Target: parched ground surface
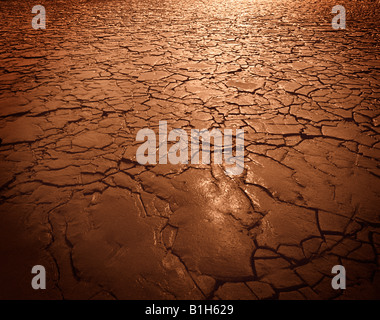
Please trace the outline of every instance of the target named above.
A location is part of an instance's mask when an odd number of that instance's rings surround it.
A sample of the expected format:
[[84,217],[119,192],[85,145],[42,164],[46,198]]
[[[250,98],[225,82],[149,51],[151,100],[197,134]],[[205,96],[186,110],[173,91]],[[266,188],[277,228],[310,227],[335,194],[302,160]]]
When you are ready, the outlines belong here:
[[[334,31],[331,26],[331,1],[262,0],[38,1],[0,1],[0,188],[0,297],[35,299],[325,299],[380,298],[379,135],[380,117],[379,28],[376,12],[380,7],[373,2],[343,1],[348,13],[347,31]],[[140,165],[135,159],[137,130],[147,127],[158,133],[159,120],[167,120],[169,129],[243,128],[245,132],[245,170],[241,176],[228,177],[220,165]],[[33,265],[44,265],[47,271],[47,290],[34,291],[30,285]],[[37,4],[45,5],[47,15],[47,30],[31,29],[32,7]],[[346,267],[347,290],[333,290],[331,268],[338,263]]]

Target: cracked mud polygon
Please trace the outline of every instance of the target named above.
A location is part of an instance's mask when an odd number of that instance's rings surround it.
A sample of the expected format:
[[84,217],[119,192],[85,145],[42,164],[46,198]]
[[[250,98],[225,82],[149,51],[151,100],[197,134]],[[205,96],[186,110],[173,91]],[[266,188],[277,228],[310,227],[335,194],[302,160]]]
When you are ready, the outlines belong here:
[[[6,299],[379,299],[380,272],[379,145],[380,116],[379,3],[375,1],[227,0],[154,0],[10,1],[0,1],[0,188],[0,298]],[[136,133],[148,127],[157,133],[159,121],[167,121],[168,129],[245,129],[244,173],[236,176],[226,176],[223,164],[171,164],[141,165],[136,160]],[[34,264],[46,267],[47,290],[33,290],[30,284]],[[333,30],[331,8],[337,4],[344,5],[347,11],[346,30]],[[347,289],[334,290],[331,285],[333,265],[343,265],[346,269]],[[31,8],[38,4],[46,7],[46,30],[33,30]]]

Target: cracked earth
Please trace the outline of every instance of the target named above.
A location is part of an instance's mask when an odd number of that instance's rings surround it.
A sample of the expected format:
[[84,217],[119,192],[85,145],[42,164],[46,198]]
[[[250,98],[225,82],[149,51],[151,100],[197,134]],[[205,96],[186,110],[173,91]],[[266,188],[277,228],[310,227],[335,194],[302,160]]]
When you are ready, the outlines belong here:
[[[348,12],[347,31],[335,31],[331,28],[332,4],[325,1],[268,0],[66,1],[0,1],[0,24],[0,171],[0,298],[51,299],[329,299],[380,298],[379,252],[380,248],[379,183],[379,130],[380,122],[379,25],[375,17],[356,17],[350,10],[354,1],[342,1]],[[136,160],[136,132],[146,127],[158,132],[159,120],[167,120],[169,129],[242,128],[245,132],[245,170],[241,176],[228,177],[220,165],[140,165]],[[30,285],[33,265],[44,265],[47,273],[47,290],[34,291]],[[31,8],[37,4],[46,6],[47,30],[31,29]],[[347,273],[347,290],[333,290],[331,268],[338,264],[344,265]]]

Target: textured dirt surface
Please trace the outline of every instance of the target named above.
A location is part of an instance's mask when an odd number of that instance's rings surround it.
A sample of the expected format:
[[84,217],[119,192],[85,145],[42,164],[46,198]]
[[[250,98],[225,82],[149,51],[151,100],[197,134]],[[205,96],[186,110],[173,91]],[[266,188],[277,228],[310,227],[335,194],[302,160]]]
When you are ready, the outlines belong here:
[[[379,133],[380,120],[379,27],[375,14],[355,17],[354,1],[344,1],[348,14],[347,31],[335,31],[331,28],[332,4],[325,1],[246,0],[84,1],[0,1],[0,8],[0,188],[0,298],[53,299],[330,299],[380,298]],[[136,162],[136,132],[145,126],[158,132],[159,120],[167,120],[169,128],[241,128],[245,130],[245,170],[241,176],[228,177],[219,165],[167,165],[143,166]],[[47,271],[47,290],[34,291],[30,286],[32,266],[44,265]],[[31,29],[32,7],[36,4],[46,5],[47,30]],[[338,264],[345,266],[347,273],[347,290],[331,289],[332,267]],[[380,7],[371,1],[374,11]]]

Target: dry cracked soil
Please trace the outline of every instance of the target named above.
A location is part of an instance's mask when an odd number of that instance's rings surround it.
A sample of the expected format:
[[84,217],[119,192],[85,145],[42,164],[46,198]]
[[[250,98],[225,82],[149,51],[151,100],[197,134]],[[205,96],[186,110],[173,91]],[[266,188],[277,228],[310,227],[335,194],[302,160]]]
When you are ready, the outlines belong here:
[[[0,1],[0,298],[8,299],[379,299],[380,227],[379,194],[380,75],[378,5],[375,1],[340,1],[347,9],[347,30],[332,30],[332,1],[280,0],[112,0],[22,1]],[[166,120],[169,128],[196,129],[245,129],[245,156],[244,173],[227,177],[222,164],[141,165],[136,160],[136,133],[144,127],[157,132],[160,120]],[[33,290],[30,284],[33,265],[44,265],[47,276],[47,290]],[[31,8],[38,3],[46,7],[46,30],[33,30]],[[331,285],[333,265],[346,267],[347,290],[334,290]]]

